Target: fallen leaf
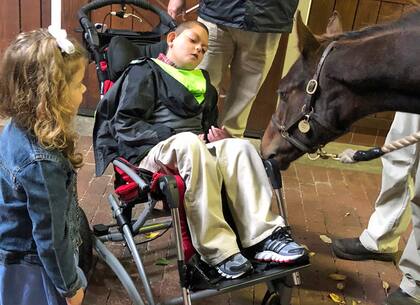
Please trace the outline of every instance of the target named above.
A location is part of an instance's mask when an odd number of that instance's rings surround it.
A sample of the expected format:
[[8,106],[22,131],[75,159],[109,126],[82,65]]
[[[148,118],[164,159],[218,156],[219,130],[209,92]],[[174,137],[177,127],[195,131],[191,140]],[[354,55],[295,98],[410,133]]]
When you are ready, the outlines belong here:
[[352,305],[357,305],[357,302],[354,300],[352,300]]
[[385,293],[388,297],[388,292],[390,287],[389,283],[385,281],[382,281],[382,287],[384,288],[385,292]]
[[163,258],[160,258],[156,260],[155,265],[160,265],[164,266],[169,264],[169,261],[167,259]]
[[336,303],[341,304],[346,304],[345,300],[340,296],[334,293],[330,293],[329,296],[332,300],[333,301]]
[[336,287],[338,288],[336,289],[343,290],[345,288],[345,284],[343,282],[339,282],[340,283],[337,283]]
[[146,233],[144,234],[145,238],[150,239],[152,239],[159,235],[159,232],[148,232],[150,233]]
[[309,252],[308,256],[309,254],[309,257],[312,257],[316,255],[316,253],[314,252]]
[[336,273],[331,273],[333,274],[329,274],[329,278],[330,278],[337,281],[342,281],[346,279],[346,275],[344,275]]
[[346,217],[351,215],[350,211],[349,213],[348,211],[344,216]]
[[330,239],[328,236],[324,235],[320,235],[320,239],[324,242],[330,244],[332,243],[331,237]]

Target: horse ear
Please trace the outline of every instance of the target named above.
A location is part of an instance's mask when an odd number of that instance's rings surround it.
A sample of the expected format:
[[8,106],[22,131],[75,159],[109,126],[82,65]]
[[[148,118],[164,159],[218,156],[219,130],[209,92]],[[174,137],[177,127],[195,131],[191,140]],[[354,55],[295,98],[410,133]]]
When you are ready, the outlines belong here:
[[334,11],[332,16],[329,19],[329,21],[326,30],[326,34],[329,36],[334,36],[342,33],[343,31],[342,23],[340,14],[336,11]]
[[303,22],[301,16],[300,11],[297,11],[296,22],[296,27],[298,39],[298,47],[301,54],[305,57],[306,57],[317,50],[319,48],[320,44],[315,37]]

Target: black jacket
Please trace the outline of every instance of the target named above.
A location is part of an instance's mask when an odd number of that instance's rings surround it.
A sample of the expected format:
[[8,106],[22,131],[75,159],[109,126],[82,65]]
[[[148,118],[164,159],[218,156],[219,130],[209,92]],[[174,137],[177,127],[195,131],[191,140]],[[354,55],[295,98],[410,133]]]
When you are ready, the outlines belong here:
[[198,134],[207,132],[210,126],[217,124],[217,92],[210,82],[207,72],[203,71],[207,84],[205,99],[201,104],[196,103],[194,96],[180,83],[160,68],[153,60],[144,58],[133,62],[98,104],[95,119],[93,135],[94,152],[96,167],[96,175],[102,175],[108,164],[117,157],[123,157],[132,163],[138,163],[148,152],[153,146],[177,133],[188,131]]
[[298,5],[298,0],[201,0],[199,8],[199,16],[205,20],[212,22],[219,25],[223,25],[248,31],[270,33],[280,33],[284,32],[291,33],[293,22],[293,17]]

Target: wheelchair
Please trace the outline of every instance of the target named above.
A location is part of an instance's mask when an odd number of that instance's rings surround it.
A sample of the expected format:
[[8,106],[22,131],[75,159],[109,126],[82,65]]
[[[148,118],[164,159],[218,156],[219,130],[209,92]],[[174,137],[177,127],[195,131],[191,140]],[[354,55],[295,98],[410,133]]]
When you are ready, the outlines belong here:
[[[254,272],[242,278],[231,280],[222,279],[213,268],[200,261],[195,254],[187,263],[184,249],[188,243],[185,215],[182,204],[183,190],[183,183],[179,176],[152,173],[134,166],[122,158],[115,158],[112,163],[115,172],[114,193],[108,196],[108,203],[114,219],[113,224],[95,224],[93,228],[92,241],[93,247],[99,258],[106,263],[117,277],[134,305],[156,304],[146,270],[142,260],[142,250],[138,247],[135,238],[141,235],[165,231],[171,228],[174,230],[180,287],[180,297],[162,301],[159,305],[182,304],[187,305],[194,301],[261,283],[267,283],[267,290],[261,305],[285,305],[290,304],[292,288],[300,283],[299,270],[309,266],[308,259],[289,265],[254,264]],[[144,55],[154,57],[166,50],[166,42],[160,38],[176,26],[175,22],[164,12],[145,1],[139,0],[118,1],[114,0],[95,0],[81,7],[78,14],[83,33],[83,39],[96,65],[101,97],[106,92],[133,59]],[[121,10],[112,14],[124,18],[127,4],[139,9],[151,11],[159,17],[160,23],[149,32],[134,32],[130,30],[122,30],[104,29],[104,23],[98,30],[89,17],[92,11],[113,4],[121,4]],[[139,292],[132,278],[119,260],[106,245],[109,242],[122,242],[128,248],[136,267],[144,292],[144,298]],[[275,160],[264,160],[264,165],[272,185],[280,214],[284,218],[287,226],[286,209],[282,192],[282,179]],[[157,207],[163,202],[164,210],[171,212],[160,219],[155,218],[157,212],[163,214]],[[145,242],[151,242],[164,233],[155,233],[158,235]]]

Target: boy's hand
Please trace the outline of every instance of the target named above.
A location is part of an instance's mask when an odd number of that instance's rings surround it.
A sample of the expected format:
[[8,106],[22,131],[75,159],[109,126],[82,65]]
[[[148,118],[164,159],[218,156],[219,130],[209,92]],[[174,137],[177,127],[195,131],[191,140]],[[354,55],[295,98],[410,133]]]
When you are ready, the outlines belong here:
[[67,305],[81,305],[84,297],[84,292],[83,288],[80,288],[73,297],[69,298],[66,298]]
[[199,134],[198,136],[200,140],[204,143],[206,143],[205,135],[203,134]]
[[185,13],[186,4],[185,0],[170,0],[168,4],[167,11],[170,16],[174,19],[176,19],[177,16]]
[[213,142],[227,138],[230,138],[231,136],[225,129],[224,125],[221,129],[213,126],[212,125],[210,129],[209,129],[207,137],[209,142]]

